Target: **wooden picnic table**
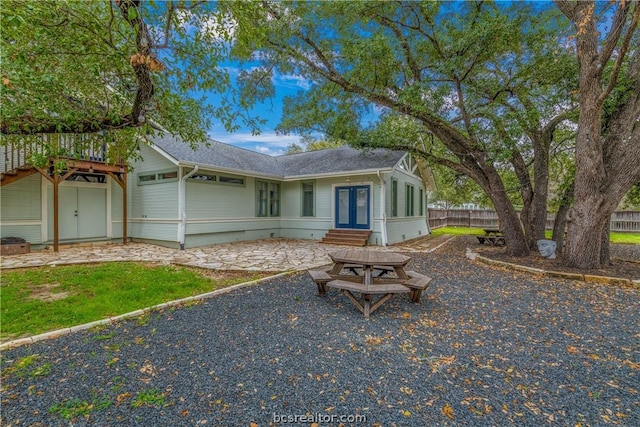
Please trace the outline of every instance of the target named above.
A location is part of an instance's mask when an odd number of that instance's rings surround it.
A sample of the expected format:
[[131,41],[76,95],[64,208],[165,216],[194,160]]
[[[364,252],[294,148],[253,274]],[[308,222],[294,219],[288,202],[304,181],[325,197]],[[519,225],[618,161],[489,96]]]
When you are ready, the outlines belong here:
[[[407,293],[411,290],[402,284],[402,280],[409,279],[403,267],[410,261],[409,257],[396,253],[390,252],[363,250],[341,250],[328,254],[334,263],[333,268],[329,271],[329,275],[334,275],[338,278],[327,283],[327,286],[341,290],[349,299],[359,311],[363,313],[366,319],[376,310],[396,293]],[[374,283],[373,272],[376,267],[385,269],[392,268],[397,277],[392,284],[387,281]],[[340,278],[340,274],[346,265],[352,268],[359,265],[362,269],[362,275],[356,283],[351,277]],[[360,301],[352,292],[360,292]],[[374,295],[380,295],[379,300],[374,300]]]
[[408,277],[403,268],[412,258],[396,253],[379,251],[361,250],[341,250],[330,253],[329,256],[335,264],[328,274],[339,275],[343,268],[347,267],[353,269],[358,266],[362,267],[364,280],[363,283],[368,286],[373,284],[372,279],[373,271],[377,269],[384,271],[393,270],[399,279],[407,279]]
[[[419,303],[421,292],[428,286],[432,279],[419,273],[411,271],[405,271],[405,267],[412,258],[396,253],[379,251],[359,250],[341,250],[328,254],[335,264],[328,270],[309,270],[309,274],[317,285],[319,295],[325,295],[327,287],[338,289],[345,294],[358,310],[363,313],[366,318],[396,293],[408,293],[411,301]],[[380,295],[379,300],[374,300],[374,295]],[[354,293],[360,293],[359,300]]]
[[476,236],[480,244],[484,244],[486,241],[494,246],[505,245],[506,243],[505,239],[501,230],[493,228],[482,229],[486,234],[483,236]]

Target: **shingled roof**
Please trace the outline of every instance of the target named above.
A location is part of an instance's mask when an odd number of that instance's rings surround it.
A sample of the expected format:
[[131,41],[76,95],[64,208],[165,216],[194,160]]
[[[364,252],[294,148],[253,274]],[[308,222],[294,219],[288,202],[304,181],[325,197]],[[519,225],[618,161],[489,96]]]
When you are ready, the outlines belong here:
[[346,146],[330,149],[285,155],[275,157],[241,148],[213,140],[207,140],[208,146],[203,144],[192,150],[188,143],[166,134],[161,137],[152,139],[155,146],[178,162],[186,162],[200,165],[202,167],[218,168],[248,173],[254,173],[282,178],[320,175],[329,174],[387,169],[393,168],[404,156],[406,152],[380,149],[362,151]]

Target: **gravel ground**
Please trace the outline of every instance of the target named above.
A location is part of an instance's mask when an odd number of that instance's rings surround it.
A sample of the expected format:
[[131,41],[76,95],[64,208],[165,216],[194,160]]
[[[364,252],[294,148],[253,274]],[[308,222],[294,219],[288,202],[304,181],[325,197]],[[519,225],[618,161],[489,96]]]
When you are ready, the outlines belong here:
[[640,245],[636,244],[610,244],[610,253],[612,258],[618,258],[627,260],[640,261]]
[[[315,296],[316,288],[305,273],[281,278],[192,305],[155,313],[145,317],[2,352],[2,425],[127,425],[218,426],[279,425],[278,418],[320,414],[319,425],[346,425],[386,426],[463,425],[483,426],[526,425],[640,425],[640,291],[631,288],[543,278],[489,268],[464,259],[464,248],[449,244],[440,254],[412,254],[411,268],[435,278],[420,304],[411,304],[405,296],[393,298],[366,320],[343,295],[331,290],[326,298]],[[311,425],[301,422],[287,425]]]

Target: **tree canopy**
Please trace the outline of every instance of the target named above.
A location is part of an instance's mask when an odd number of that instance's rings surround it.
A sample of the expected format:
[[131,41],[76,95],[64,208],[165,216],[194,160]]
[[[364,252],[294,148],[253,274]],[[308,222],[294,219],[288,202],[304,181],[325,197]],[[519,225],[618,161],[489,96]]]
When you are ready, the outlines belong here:
[[[241,48],[258,52],[263,64],[257,74],[279,69],[304,76],[315,83],[311,91],[288,99],[281,128],[300,133],[322,130],[326,134],[365,146],[382,146],[405,149],[472,179],[487,194],[498,212],[511,255],[526,255],[544,233],[548,197],[550,156],[556,148],[560,133],[570,132],[569,119],[577,123],[575,198],[561,197],[562,201],[576,200],[572,213],[584,218],[592,211],[598,222],[571,221],[567,259],[574,265],[591,268],[609,260],[604,256],[597,260],[586,254],[587,236],[602,228],[611,210],[640,176],[640,161],[636,160],[638,127],[632,124],[637,114],[637,51],[629,51],[638,25],[638,4],[626,1],[611,3],[557,1],[557,9],[551,3],[425,2],[354,2],[266,3],[250,11],[255,22],[264,23],[260,38]],[[514,176],[519,188],[523,208],[522,225],[507,192]],[[375,108],[383,112],[381,121],[369,129],[363,129],[362,116]],[[621,153],[625,150],[634,152],[633,160]],[[604,208],[594,211],[593,203]],[[423,137],[429,132],[435,139]]]
[[[154,123],[190,142],[203,142],[212,119],[221,120],[230,131],[242,123],[256,129],[261,124],[233,103],[240,94],[233,91],[227,70],[218,64],[227,59],[233,29],[225,20],[225,16],[213,12],[211,5],[201,1],[173,1],[143,2],[135,0],[94,1],[54,0],[32,1],[8,0],[2,2],[1,24],[2,28],[0,132],[5,136],[50,133],[84,133],[137,128],[143,133],[151,130],[149,125]],[[213,106],[206,102],[205,93],[226,92],[226,103]]]
[[[261,32],[264,36],[251,47],[259,52],[264,65],[259,72],[277,69],[300,74],[315,82],[312,90],[287,99],[281,129],[302,133],[319,130],[355,144],[405,149],[472,179],[483,189],[501,215],[501,223],[506,231],[509,250],[514,254],[526,255],[531,240],[544,234],[544,225],[526,231],[530,241],[526,239],[500,173],[510,169],[521,183],[523,204],[539,218],[546,217],[547,158],[553,136],[559,125],[574,114],[575,63],[570,61],[572,52],[557,43],[567,30],[558,24],[559,12],[531,4],[407,2],[349,2],[268,4],[253,13],[262,15],[258,22],[269,23]],[[382,112],[382,119],[371,128],[363,128],[361,119],[375,108]],[[540,168],[530,167],[537,158]],[[427,133],[434,135],[433,139],[424,138]]]

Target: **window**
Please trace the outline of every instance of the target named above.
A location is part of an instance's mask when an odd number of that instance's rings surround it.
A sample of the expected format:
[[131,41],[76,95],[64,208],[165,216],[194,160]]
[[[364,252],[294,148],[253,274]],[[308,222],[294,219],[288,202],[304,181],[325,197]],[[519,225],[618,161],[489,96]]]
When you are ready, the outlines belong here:
[[409,217],[410,216],[414,216],[414,186],[412,185],[407,184],[405,188],[405,216]]
[[190,177],[189,180],[192,180],[198,182],[216,183],[233,185],[240,186],[245,186],[245,177],[226,175],[219,175],[214,173],[208,172],[198,172]]
[[172,171],[174,172],[168,172],[158,173],[158,180],[177,179],[178,174],[177,171]]
[[268,200],[268,183],[260,181],[257,181],[257,217],[264,217],[268,216],[267,208]]
[[275,183],[270,183],[269,200],[270,208],[269,212],[269,216],[280,216],[279,207],[280,206],[279,199],[279,189],[280,185]]
[[139,175],[138,177],[138,181],[141,185],[141,183],[146,183],[157,180],[156,179],[156,174],[147,174],[143,175]]
[[314,203],[314,188],[315,184],[312,180],[307,182],[302,182],[301,186],[302,188],[302,216],[315,216]]
[[391,216],[393,217],[397,217],[398,215],[398,184],[397,180],[393,179],[391,183],[391,205],[392,203],[391,210]]
[[217,177],[215,175],[211,175],[206,173],[197,173],[193,175],[188,179],[200,182],[215,182],[217,181]]
[[424,215],[424,191],[423,189],[419,189],[419,215],[422,216]]
[[257,201],[257,216],[261,217],[280,216],[280,185],[277,183],[272,183],[261,181],[256,181]]
[[146,172],[138,174],[138,185],[153,184],[160,184],[158,183],[177,181],[178,179],[178,170],[170,170],[168,171],[164,171]]
[[228,176],[224,176],[220,175],[218,178],[220,183],[232,184],[237,185],[244,185],[245,183],[244,178],[238,177]]

